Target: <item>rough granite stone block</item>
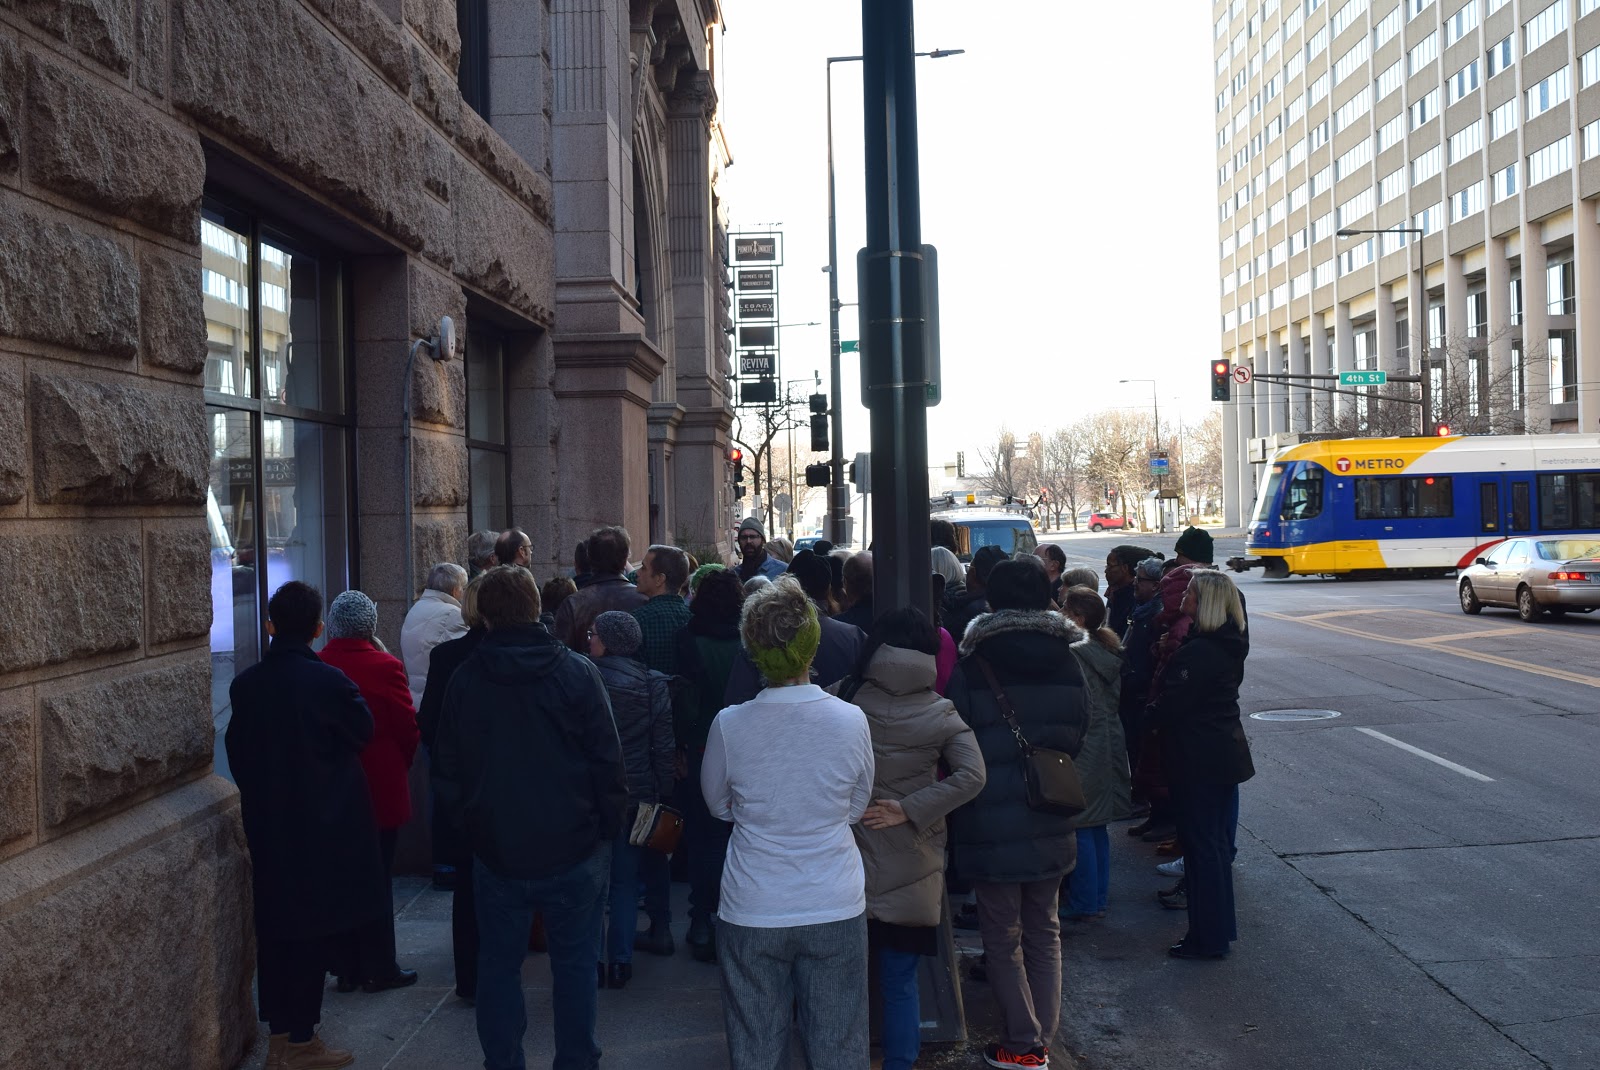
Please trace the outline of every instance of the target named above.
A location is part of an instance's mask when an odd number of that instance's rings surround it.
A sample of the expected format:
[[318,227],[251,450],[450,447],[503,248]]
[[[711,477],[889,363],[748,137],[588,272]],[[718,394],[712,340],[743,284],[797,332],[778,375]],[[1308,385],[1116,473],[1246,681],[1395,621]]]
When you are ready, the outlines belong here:
[[468,470],[466,442],[463,438],[419,430],[412,438],[412,480],[415,506],[464,506],[467,500]]
[[0,505],[13,504],[22,500],[26,491],[25,473],[26,447],[22,385],[23,380],[20,362],[0,356],[0,404]]
[[85,55],[122,74],[129,70],[133,54],[134,0],[0,0],[0,8],[14,10],[39,27]]
[[31,62],[28,94],[30,113],[27,169],[33,182],[104,211],[126,216],[184,240],[195,240],[206,167],[197,135],[129,97],[128,93],[111,89],[36,55]]
[[14,174],[18,170],[26,78],[26,69],[19,50],[12,41],[0,37],[0,174]]
[[39,700],[43,821],[50,828],[86,813],[100,810],[139,791],[206,767],[213,757],[214,737],[210,703],[210,673],[208,661],[195,662],[126,676]]
[[527,314],[530,318],[547,325],[553,322],[554,292],[554,251],[551,230],[523,204],[466,162],[458,160],[453,174],[451,206],[456,222],[456,274],[487,294]]
[[143,349],[145,361],[180,372],[197,374],[204,369],[207,354],[205,317],[198,259],[183,258],[148,247],[141,259],[141,306]]
[[405,21],[445,66],[453,79],[458,68],[460,45],[455,0],[404,0],[403,8]]
[[444,70],[437,59],[420,47],[413,47],[411,59],[411,93],[413,102],[448,134],[453,135],[458,126],[459,114],[462,108],[460,92],[453,73]]
[[[466,397],[464,365],[461,359],[444,362],[422,359],[420,355],[413,370],[412,409],[414,418],[419,421],[461,428],[465,427]],[[458,337],[465,338],[465,325],[457,319]]]
[[[206,0],[172,0],[172,98],[175,105],[246,148],[262,153],[290,176],[306,183],[411,249],[442,245],[441,227],[428,207],[440,208],[424,190],[421,160],[426,123],[413,111],[408,95],[398,93],[363,63],[353,62],[348,49],[296,0],[260,0],[221,7]],[[338,116],[338,122],[306,122],[305,116]]]
[[543,161],[543,170],[536,170],[485,120],[470,108],[461,108],[456,142],[535,213],[536,217],[548,224],[553,222],[552,190],[548,161]]
[[211,593],[210,542],[206,531],[197,523],[193,529],[156,529],[147,535],[146,581],[147,585],[147,619],[152,643],[163,643],[207,634],[211,626],[213,607]]
[[453,317],[457,329],[458,347],[458,359],[465,340],[465,295],[460,285],[454,280],[413,261],[408,268],[409,276],[410,332],[413,337],[431,337],[436,334],[440,317],[446,315]]
[[[143,589],[139,534],[108,529],[80,535],[0,535],[0,620],[28,622],[26,627],[0,627],[0,674],[68,661],[75,658],[136,648],[139,644]],[[62,567],[63,562],[84,562],[86,567]]]
[[191,822],[173,820],[164,828],[145,828],[139,813],[125,817],[152,841],[119,858],[113,852],[124,845],[79,838],[40,849],[52,853],[78,852],[76,871],[68,871],[60,887],[31,902],[25,894],[0,920],[0,946],[7,950],[7,969],[0,971],[0,1006],[5,1007],[7,1027],[0,1031],[0,1067],[221,1068],[237,1066],[257,1037],[250,991],[254,968],[249,860],[237,807]]
[[192,397],[58,376],[34,374],[29,387],[35,498],[40,503],[131,504],[203,504],[207,490],[209,450],[202,402],[197,391]]
[[376,64],[389,82],[402,91],[409,89],[410,70],[407,59],[405,42],[394,20],[369,0],[309,0],[313,7],[325,16],[370,59]]
[[138,268],[125,246],[73,224],[63,223],[38,210],[35,204],[8,190],[0,190],[0,334],[40,341],[131,360],[138,347]]
[[0,693],[0,846],[32,833],[35,828],[36,805],[35,794],[35,759],[31,703],[33,694],[29,688]]
[[435,518],[419,518],[414,521],[413,546],[414,576],[419,593],[434,563],[453,562],[466,567],[466,530],[464,515],[458,518],[449,519]]

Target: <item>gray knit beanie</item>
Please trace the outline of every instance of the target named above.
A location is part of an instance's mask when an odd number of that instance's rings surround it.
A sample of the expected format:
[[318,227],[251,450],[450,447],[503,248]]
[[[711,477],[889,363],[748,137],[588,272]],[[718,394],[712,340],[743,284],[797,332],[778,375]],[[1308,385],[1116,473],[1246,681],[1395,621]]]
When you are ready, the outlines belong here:
[[377,606],[368,596],[358,590],[349,590],[338,595],[329,606],[326,616],[327,634],[331,639],[353,638],[370,640],[374,638],[378,622]]
[[630,613],[613,610],[598,614],[592,626],[593,632],[604,644],[607,654],[628,657],[634,656],[643,644],[642,632],[637,621]]

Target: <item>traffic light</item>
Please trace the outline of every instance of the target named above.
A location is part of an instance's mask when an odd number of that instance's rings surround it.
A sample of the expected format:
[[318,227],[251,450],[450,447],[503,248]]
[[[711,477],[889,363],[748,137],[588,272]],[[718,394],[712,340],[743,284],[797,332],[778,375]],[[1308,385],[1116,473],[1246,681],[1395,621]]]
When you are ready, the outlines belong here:
[[728,458],[734,469],[734,500],[742,500],[745,494],[744,480],[745,476],[745,468],[743,458],[743,449],[733,446],[729,451]]
[[810,417],[811,451],[819,453],[828,452],[830,448],[829,437],[829,417],[824,414],[817,414]]
[[805,471],[806,487],[826,487],[830,485],[831,467],[828,463],[807,465]]
[[1440,437],[1450,436],[1452,432],[1448,423],[1440,423],[1436,425],[1435,434]]
[[1211,401],[1228,401],[1231,397],[1231,367],[1229,361],[1222,359],[1211,361],[1210,368],[1211,390]]

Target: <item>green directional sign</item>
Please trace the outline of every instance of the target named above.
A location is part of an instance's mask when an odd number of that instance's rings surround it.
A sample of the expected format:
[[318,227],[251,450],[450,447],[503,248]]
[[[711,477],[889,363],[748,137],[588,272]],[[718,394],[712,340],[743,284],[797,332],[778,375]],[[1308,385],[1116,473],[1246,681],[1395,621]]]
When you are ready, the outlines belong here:
[[840,353],[855,353],[859,352],[859,340],[840,340]]
[[1380,370],[1371,370],[1369,371],[1343,371],[1339,373],[1339,381],[1341,386],[1381,386],[1387,384],[1387,372]]

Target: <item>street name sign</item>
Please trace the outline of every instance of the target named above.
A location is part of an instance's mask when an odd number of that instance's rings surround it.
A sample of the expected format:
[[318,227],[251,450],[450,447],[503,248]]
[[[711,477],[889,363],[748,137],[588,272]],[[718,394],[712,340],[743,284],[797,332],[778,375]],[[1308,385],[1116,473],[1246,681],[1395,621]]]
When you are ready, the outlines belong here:
[[1368,370],[1366,371],[1340,371],[1339,380],[1341,386],[1376,386],[1387,385],[1387,372],[1380,370]]

